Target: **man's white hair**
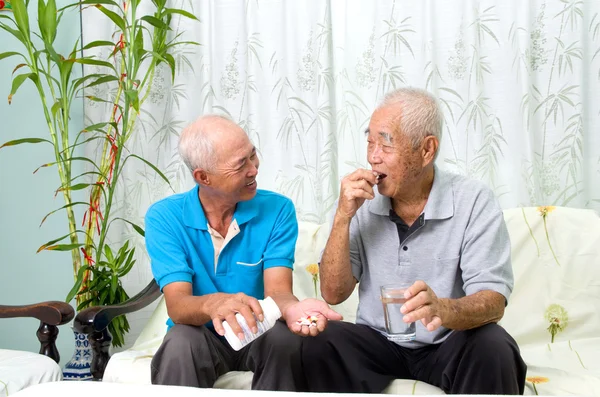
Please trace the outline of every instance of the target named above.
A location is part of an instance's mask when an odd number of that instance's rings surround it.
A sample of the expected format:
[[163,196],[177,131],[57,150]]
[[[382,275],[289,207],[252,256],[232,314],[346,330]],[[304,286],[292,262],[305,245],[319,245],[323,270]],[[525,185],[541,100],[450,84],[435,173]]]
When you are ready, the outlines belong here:
[[386,94],[377,108],[380,108],[400,103],[402,104],[398,127],[399,131],[407,136],[415,150],[421,145],[424,138],[428,136],[434,136],[441,142],[443,119],[442,113],[437,100],[434,96],[425,90],[411,87],[397,89]]
[[179,140],[178,149],[181,157],[186,165],[192,173],[196,169],[200,168],[207,171],[213,171],[216,167],[218,160],[215,149],[215,142],[207,130],[213,125],[212,121],[219,120],[225,120],[233,122],[231,119],[225,116],[216,114],[202,115],[197,120],[186,127],[182,132]]

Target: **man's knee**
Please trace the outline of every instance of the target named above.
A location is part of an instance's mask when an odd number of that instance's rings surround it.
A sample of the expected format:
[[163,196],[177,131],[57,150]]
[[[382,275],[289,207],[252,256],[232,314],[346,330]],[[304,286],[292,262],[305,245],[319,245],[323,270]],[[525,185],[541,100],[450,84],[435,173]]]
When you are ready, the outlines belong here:
[[320,360],[330,360],[332,356],[338,356],[335,353],[337,349],[343,349],[342,344],[349,342],[346,337],[348,331],[347,327],[357,327],[353,324],[350,324],[337,321],[330,321],[325,330],[314,337],[306,338],[302,346],[303,361],[308,362],[314,362]]
[[497,363],[501,365],[521,360],[518,346],[514,339],[500,326],[494,323],[492,323],[466,332],[466,351],[471,351],[478,357],[481,364],[485,366]]
[[207,344],[209,346],[210,330],[203,326],[199,327],[181,324],[175,324],[167,333],[162,343],[158,353],[155,357],[164,360],[173,357],[185,357],[193,355],[202,355],[203,352],[208,352]]
[[304,338],[291,332],[284,322],[277,322],[275,326],[261,337],[255,341],[252,347],[276,353],[279,355],[286,355],[297,352],[301,349],[302,342]]

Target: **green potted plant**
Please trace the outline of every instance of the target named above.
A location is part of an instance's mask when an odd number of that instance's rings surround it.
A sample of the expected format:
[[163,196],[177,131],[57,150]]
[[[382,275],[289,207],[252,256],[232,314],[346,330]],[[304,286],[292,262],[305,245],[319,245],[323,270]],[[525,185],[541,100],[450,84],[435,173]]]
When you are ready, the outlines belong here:
[[[194,15],[184,10],[166,7],[167,0],[152,0],[154,13],[140,15],[138,7],[141,0],[127,0],[119,3],[111,0],[82,1],[57,9],[56,0],[37,0],[39,32],[34,32],[30,27],[31,20],[28,12],[29,0],[11,0],[13,14],[0,15],[0,28],[15,37],[21,44],[20,50],[0,53],[0,60],[8,58],[17,59],[8,100],[9,104],[23,83],[30,82],[37,90],[48,129],[48,139],[22,137],[3,144],[0,149],[23,144],[48,144],[54,155],[54,161],[40,167],[55,167],[61,181],[55,192],[64,198],[64,204],[44,217],[42,224],[48,216],[63,212],[68,222],[68,230],[41,246],[38,251],[71,251],[74,284],[66,299],[68,303],[75,297],[78,311],[94,306],[119,304],[129,298],[120,281],[135,264],[135,249],[126,240],[119,244],[109,244],[106,237],[114,221],[125,222],[143,236],[143,227],[113,214],[113,203],[123,169],[132,161],[142,161],[168,183],[168,179],[158,168],[142,157],[128,151],[127,144],[135,132],[135,125],[141,107],[148,96],[157,67],[162,63],[169,66],[174,80],[176,67],[173,51],[177,46],[198,44],[179,40],[180,36],[169,38],[170,22],[174,16],[196,19]],[[67,54],[60,54],[53,45],[63,12],[74,7],[95,7],[99,15],[110,19],[114,25],[114,34],[111,39],[91,42],[82,47],[79,38],[73,40],[72,51]],[[84,94],[85,90],[101,84],[112,84],[113,94],[110,98],[99,98],[88,96],[88,100],[108,103],[112,110],[104,122],[89,125],[80,131],[69,131],[69,123],[73,101]],[[109,325],[113,346],[122,346],[129,325],[125,316],[119,316]],[[103,71],[78,77],[72,70],[77,65],[93,65]],[[111,54],[106,59],[81,55],[86,51],[97,47],[109,48]],[[87,157],[81,154],[83,145],[97,145],[98,149],[95,157]],[[74,172],[78,163],[84,165],[82,172]],[[86,198],[80,201],[74,200],[74,193]],[[76,207],[82,207],[83,211],[76,211]]]

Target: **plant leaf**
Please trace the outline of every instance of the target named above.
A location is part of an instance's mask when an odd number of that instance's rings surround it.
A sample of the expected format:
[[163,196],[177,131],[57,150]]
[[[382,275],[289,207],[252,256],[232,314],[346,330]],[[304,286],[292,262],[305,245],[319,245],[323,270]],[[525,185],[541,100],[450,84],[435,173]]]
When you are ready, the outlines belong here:
[[27,6],[23,0],[12,0],[11,3],[15,19],[16,24],[19,30],[25,39],[30,43],[30,32],[29,19],[27,11]]
[[164,14],[168,15],[169,14],[178,14],[194,20],[199,20],[196,16],[187,11],[179,9],[175,9],[167,8],[164,12]]
[[113,81],[118,81],[119,79],[115,76],[111,75],[107,75],[98,79],[86,86],[86,88],[89,88],[98,85]]
[[139,113],[140,106],[139,105],[139,94],[138,90],[134,89],[129,89],[131,90],[124,90],[127,99],[136,111],[137,112]]
[[66,187],[62,187],[58,188],[57,192],[66,191],[72,191],[81,190],[93,185],[99,185],[96,183],[81,183]]
[[114,65],[108,62],[90,58],[81,58],[73,60],[69,60],[69,62],[74,62],[82,64],[99,66],[103,66],[111,69],[116,72]]
[[81,204],[85,205],[89,205],[89,203],[83,202],[72,202],[52,211],[45,215],[41,222],[39,226],[41,227],[47,218],[51,215],[63,209],[76,205],[81,205]]
[[25,73],[23,74],[17,75],[13,80],[12,85],[11,92],[9,96],[8,97],[8,103],[11,104],[12,102],[12,98],[19,88],[27,78],[28,78],[35,82],[36,78],[37,80],[37,75],[34,73]]
[[85,273],[90,267],[88,265],[85,265],[81,266],[77,274],[75,282],[73,287],[69,292],[66,299],[65,300],[67,303],[71,302],[78,292],[81,287],[81,285],[83,281],[83,277]]
[[45,247],[45,250],[58,251],[71,251],[71,250],[79,248],[86,245],[83,243],[79,243],[77,244],[64,244],[52,245]]
[[2,52],[4,53],[0,53],[0,60],[6,58],[13,56],[19,55],[20,56],[24,58],[25,58],[21,53],[17,52]]
[[129,224],[133,227],[135,231],[143,237],[145,237],[145,230],[136,224],[126,219],[120,217],[116,217],[115,220],[121,220]]
[[172,78],[172,84],[175,80],[175,75],[176,71],[175,64],[175,60],[171,53],[166,53],[165,56],[165,58],[167,61],[171,70]]
[[0,28],[1,28],[10,33],[22,43],[27,47],[27,43],[22,33],[21,32],[6,25],[7,24],[0,23]]
[[91,5],[95,6],[98,4],[102,4],[115,6],[115,7],[119,8],[119,4],[116,2],[112,0],[85,0],[83,1],[78,1],[74,3],[70,4],[59,9],[59,11],[63,11],[68,8],[74,7],[78,7],[86,5]]
[[21,139],[20,139],[9,141],[0,146],[0,149],[4,148],[2,147],[14,146],[26,143],[34,143],[32,144],[44,142],[51,144],[52,144],[52,142],[46,139],[38,138],[23,138]]
[[142,20],[157,28],[161,29],[170,30],[170,27],[166,23],[159,19],[153,16],[148,15],[141,17],[141,21]]
[[127,158],[132,157],[136,158],[140,160],[150,167],[172,188],[172,187],[168,178],[154,165],[147,160],[139,156],[134,154],[130,154]]
[[82,48],[82,50],[86,50],[92,48],[103,46],[115,46],[115,43],[114,43],[110,41],[101,40],[97,40],[90,43],[89,43]]
[[99,4],[96,4],[96,8],[97,8],[108,17],[118,26],[121,31],[125,31],[126,29],[126,25],[124,20],[121,16],[114,12]]
[[[47,4],[44,8],[43,13],[38,13],[38,20],[40,27],[40,31],[42,34],[42,36],[47,43],[52,44],[55,40],[57,29],[57,13],[56,4],[55,0],[48,0]],[[39,6],[40,7],[44,0],[38,0]]]
[[118,127],[116,123],[114,122],[103,122],[101,123],[97,123],[86,127],[80,132],[100,131],[105,132],[101,129],[107,125],[111,125],[112,127],[116,129]]

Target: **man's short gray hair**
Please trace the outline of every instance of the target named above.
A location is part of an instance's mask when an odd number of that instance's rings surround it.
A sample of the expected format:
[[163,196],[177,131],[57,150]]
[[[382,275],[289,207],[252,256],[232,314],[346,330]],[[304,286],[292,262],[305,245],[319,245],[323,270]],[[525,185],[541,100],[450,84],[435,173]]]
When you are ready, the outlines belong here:
[[228,117],[221,115],[203,115],[194,122],[187,126],[181,133],[179,141],[178,148],[181,158],[192,173],[196,169],[200,168],[209,172],[215,169],[218,161],[215,149],[215,143],[211,135],[207,130],[211,125],[210,120],[219,119],[231,121]]
[[397,89],[386,94],[377,108],[381,108],[402,102],[402,107],[398,125],[399,131],[408,137],[414,149],[418,148],[426,136],[434,136],[441,142],[443,120],[443,116],[437,100],[434,96],[427,91],[422,89],[411,87]]

